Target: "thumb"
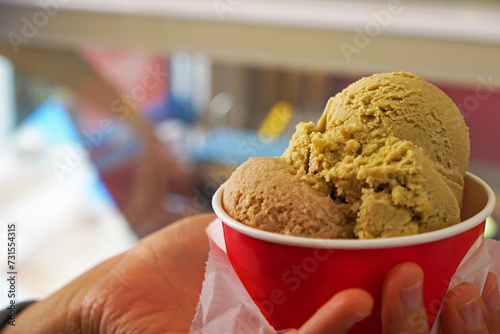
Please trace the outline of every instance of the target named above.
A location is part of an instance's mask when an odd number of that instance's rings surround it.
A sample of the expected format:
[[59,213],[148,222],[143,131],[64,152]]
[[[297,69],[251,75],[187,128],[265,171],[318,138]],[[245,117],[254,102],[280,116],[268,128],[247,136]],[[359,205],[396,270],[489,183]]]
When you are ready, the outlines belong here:
[[487,327],[483,316],[485,312],[486,308],[478,290],[473,284],[465,282],[459,285],[448,292],[444,300],[443,305],[442,321],[443,333],[463,334],[488,333]]
[[395,266],[387,275],[384,284],[382,294],[382,313],[383,333],[388,334],[392,333],[419,334],[424,334],[429,333],[428,324],[423,301],[423,271],[419,266],[413,263],[407,262]]

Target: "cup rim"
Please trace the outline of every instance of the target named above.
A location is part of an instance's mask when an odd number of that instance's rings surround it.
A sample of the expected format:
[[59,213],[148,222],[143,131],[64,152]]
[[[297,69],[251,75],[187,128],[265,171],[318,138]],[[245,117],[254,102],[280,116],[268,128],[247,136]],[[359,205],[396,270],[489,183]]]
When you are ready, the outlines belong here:
[[483,222],[493,211],[495,204],[495,198],[493,190],[480,178],[469,172],[465,175],[484,189],[487,195],[487,202],[483,209],[473,216],[455,225],[434,231],[422,233],[415,235],[396,237],[373,239],[327,239],[304,237],[285,235],[258,229],[243,224],[230,217],[222,208],[222,196],[224,187],[224,183],[218,188],[212,199],[212,206],[215,213],[222,222],[229,227],[248,236],[258,239],[273,243],[301,247],[343,249],[375,249],[401,247],[428,243],[454,236],[471,229]]

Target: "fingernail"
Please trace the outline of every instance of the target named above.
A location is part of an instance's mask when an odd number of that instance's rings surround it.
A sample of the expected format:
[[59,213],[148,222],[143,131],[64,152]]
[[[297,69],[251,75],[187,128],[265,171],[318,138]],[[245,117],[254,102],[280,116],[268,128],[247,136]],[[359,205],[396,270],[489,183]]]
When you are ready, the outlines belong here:
[[364,319],[370,315],[370,313],[354,313],[354,314],[347,318],[344,322],[344,330],[348,330],[353,326],[360,321]]
[[491,291],[487,292],[483,298],[483,301],[488,309],[493,310],[494,310],[498,309],[499,305],[499,291],[498,282],[496,282],[490,290]]
[[479,297],[476,297],[459,307],[458,312],[464,323],[468,326],[478,328],[481,324],[481,309]]
[[419,282],[409,287],[400,289],[400,291],[401,297],[404,303],[409,310],[415,310],[419,308],[421,306],[422,302],[422,291],[423,283],[424,282],[420,281]]

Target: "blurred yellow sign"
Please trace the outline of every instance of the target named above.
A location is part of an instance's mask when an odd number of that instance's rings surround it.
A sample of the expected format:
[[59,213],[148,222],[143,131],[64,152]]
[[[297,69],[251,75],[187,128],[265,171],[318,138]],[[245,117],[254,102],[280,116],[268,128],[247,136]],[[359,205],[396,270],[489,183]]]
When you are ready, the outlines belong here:
[[284,101],[279,101],[273,105],[273,106],[258,130],[258,135],[261,140],[269,142],[274,140],[278,138],[283,132],[289,123],[293,115],[293,106],[290,102]]

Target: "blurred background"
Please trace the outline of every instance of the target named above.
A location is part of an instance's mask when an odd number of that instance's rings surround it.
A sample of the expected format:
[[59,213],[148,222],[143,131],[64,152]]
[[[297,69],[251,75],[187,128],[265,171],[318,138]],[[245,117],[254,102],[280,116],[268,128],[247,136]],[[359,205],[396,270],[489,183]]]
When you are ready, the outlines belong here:
[[[470,130],[472,152],[469,170],[487,181],[500,199],[500,1],[383,1],[177,0],[3,0],[0,5],[0,247],[5,247],[8,224],[16,223],[17,233],[18,300],[45,297],[95,264],[128,248],[140,238],[182,217],[211,210],[210,197],[240,163],[253,156],[281,156],[298,121],[317,121],[328,99],[360,77],[386,71],[411,71],[443,89],[458,105]],[[488,220],[486,236],[498,239],[499,203]],[[2,294],[1,306],[9,302]]]

